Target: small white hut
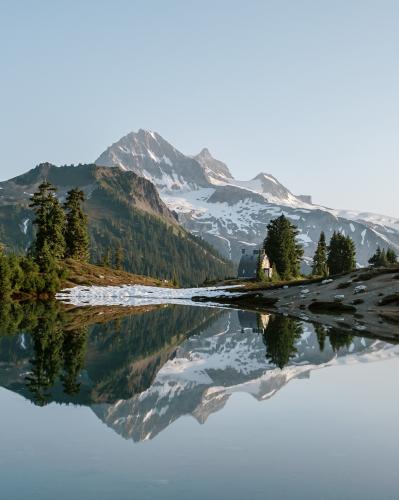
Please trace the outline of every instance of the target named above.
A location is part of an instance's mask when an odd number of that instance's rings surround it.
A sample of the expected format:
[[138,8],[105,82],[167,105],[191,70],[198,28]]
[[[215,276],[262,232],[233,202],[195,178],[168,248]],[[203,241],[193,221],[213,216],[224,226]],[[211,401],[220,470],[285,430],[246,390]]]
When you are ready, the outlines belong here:
[[247,252],[246,249],[242,249],[242,253],[238,269],[238,278],[256,278],[257,274],[258,265],[259,259],[261,262],[262,270],[263,270],[265,277],[272,278],[272,266],[270,261],[267,255],[263,249],[256,249],[251,252]]

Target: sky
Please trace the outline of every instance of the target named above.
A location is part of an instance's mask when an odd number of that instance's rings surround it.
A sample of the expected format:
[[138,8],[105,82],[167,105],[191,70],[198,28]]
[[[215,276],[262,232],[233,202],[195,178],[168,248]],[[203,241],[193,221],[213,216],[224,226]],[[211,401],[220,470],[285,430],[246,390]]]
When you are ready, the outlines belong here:
[[399,2],[395,0],[278,0],[212,0],[46,1],[0,0],[0,181],[22,173],[44,161],[60,164],[93,162],[108,146],[130,131],[144,128],[156,131],[185,154],[196,154],[205,146],[217,158],[227,163],[236,179],[250,179],[261,171],[273,174],[295,194],[311,194],[315,202],[336,208],[365,210],[399,217],[398,189],[399,181]]

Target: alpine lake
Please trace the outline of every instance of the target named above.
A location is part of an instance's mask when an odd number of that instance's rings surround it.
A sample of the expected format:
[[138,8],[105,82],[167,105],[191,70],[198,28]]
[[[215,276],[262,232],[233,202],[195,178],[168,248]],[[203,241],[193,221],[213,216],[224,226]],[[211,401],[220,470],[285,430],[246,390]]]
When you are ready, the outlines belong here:
[[396,500],[399,496],[398,464],[399,460],[399,394],[398,390],[399,346],[373,336],[364,337],[282,316],[226,308],[172,304],[160,304],[131,307],[74,307],[52,301],[37,303],[0,303],[0,471],[2,499],[9,500],[30,500],[233,499],[320,499]]

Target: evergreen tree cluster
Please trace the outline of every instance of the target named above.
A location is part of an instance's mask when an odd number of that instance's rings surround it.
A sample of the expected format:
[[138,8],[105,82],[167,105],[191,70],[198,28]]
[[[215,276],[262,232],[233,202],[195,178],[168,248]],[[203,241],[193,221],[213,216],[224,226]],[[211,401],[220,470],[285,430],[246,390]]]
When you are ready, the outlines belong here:
[[338,232],[334,232],[331,238],[328,250],[327,266],[329,270],[329,274],[332,275],[349,272],[353,271],[356,267],[356,250],[354,242],[349,236],[345,236]]
[[84,200],[84,193],[78,189],[73,189],[69,191],[63,207],[55,196],[56,188],[50,183],[46,181],[40,184],[37,192],[33,193],[30,206],[36,215],[33,223],[36,227],[36,233],[27,256],[7,255],[4,250],[0,250],[0,298],[5,299],[14,293],[22,292],[31,294],[54,293],[59,289],[60,282],[65,272],[59,262],[65,257],[69,257],[83,261],[88,260],[89,250],[89,238],[87,228],[87,220],[81,206]]
[[280,278],[285,280],[294,278],[300,275],[300,265],[303,254],[303,247],[297,243],[296,237],[299,233],[296,227],[283,214],[275,219],[271,220],[267,227],[267,235],[264,241],[263,247]]
[[4,251],[0,251],[0,300],[7,300],[13,294],[20,292],[30,294],[35,294],[47,292],[55,292],[54,283],[54,277],[50,272],[49,276],[42,272],[38,264],[30,257],[13,255],[7,255]]
[[[100,324],[89,325],[93,318],[73,311],[65,312],[57,301],[30,302],[0,301],[0,363],[23,365],[28,359],[32,367],[24,381],[24,396],[29,395],[36,404],[44,405],[52,401],[102,402],[128,398],[148,388],[164,362],[168,359],[172,350],[191,335],[199,334],[223,314],[217,308],[211,311],[204,308],[191,308],[175,305],[154,309],[150,313],[141,311]],[[90,392],[82,388],[80,374],[83,368],[90,383]],[[25,349],[20,348],[20,339],[18,333],[25,333]]]
[[376,267],[385,267],[392,264],[396,264],[398,260],[397,261],[397,256],[395,252],[390,248],[386,249],[382,249],[378,246],[376,251],[374,255],[370,258],[368,262],[372,265]]
[[85,200],[84,193],[76,187],[67,193],[66,200],[63,207],[55,195],[57,188],[47,181],[45,181],[39,185],[38,191],[32,196],[30,207],[35,211],[35,218],[33,223],[36,227],[36,235],[31,247],[31,253],[37,263],[47,272],[51,259],[56,261],[68,257],[82,261],[87,261],[89,256],[89,238],[87,226],[87,218],[82,209],[82,205]]
[[326,276],[335,274],[346,273],[352,271],[356,268],[356,247],[351,237],[334,231],[329,246],[327,246],[324,232],[320,233],[320,238],[313,259],[313,264],[312,273],[316,276]]
[[322,232],[314,255],[312,271],[313,275],[320,276],[324,276],[350,272],[354,270],[356,266],[356,250],[354,242],[349,236],[345,236],[338,232],[334,232],[331,238],[329,246],[327,246],[324,232]]

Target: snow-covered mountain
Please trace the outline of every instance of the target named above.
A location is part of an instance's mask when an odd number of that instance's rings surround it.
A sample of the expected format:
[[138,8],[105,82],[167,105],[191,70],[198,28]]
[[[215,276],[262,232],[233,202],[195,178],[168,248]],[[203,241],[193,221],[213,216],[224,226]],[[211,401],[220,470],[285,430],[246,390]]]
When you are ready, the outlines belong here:
[[[295,357],[281,370],[266,360],[265,355],[266,349],[261,331],[256,327],[259,323],[255,314],[232,311],[228,311],[209,327],[188,339],[177,348],[176,354],[167,361],[160,370],[149,388],[127,400],[120,400],[112,404],[92,405],[92,409],[100,419],[122,436],[137,441],[151,439],[183,415],[192,415],[200,424],[204,423],[211,414],[220,410],[225,406],[232,394],[239,392],[249,393],[259,401],[265,400],[273,396],[291,380],[297,378],[308,378],[313,370],[336,365],[370,362],[399,355],[397,347],[383,341],[354,337],[348,346],[342,347],[337,353],[332,349],[330,342],[326,339],[324,350],[320,351],[316,333],[312,325],[304,323],[302,336],[297,340],[295,347],[297,351]],[[263,316],[260,321],[267,327],[268,318]]]
[[155,132],[140,130],[136,133],[130,133],[108,148],[96,161],[97,165],[116,166],[126,170],[132,170],[152,181],[157,187],[161,197],[171,210],[177,213],[182,224],[193,233],[201,236],[216,247],[221,253],[235,261],[239,260],[242,248],[250,249],[260,244],[265,235],[267,222],[283,213],[296,224],[300,232],[299,238],[305,249],[305,261],[311,261],[321,230],[325,231],[328,239],[335,230],[352,236],[357,248],[357,260],[360,265],[365,265],[377,246],[385,247],[390,246],[399,251],[399,220],[386,217],[330,209],[312,204],[309,196],[295,195],[270,174],[261,172],[253,180],[243,181],[234,179],[227,165],[213,157],[207,149],[192,157],[183,154]]
[[140,129],[137,133],[131,132],[107,149],[96,161],[96,165],[111,166],[118,166],[124,170],[130,170],[151,180],[161,190],[191,190],[206,187],[209,183],[202,166],[194,159],[184,155],[156,133]]

